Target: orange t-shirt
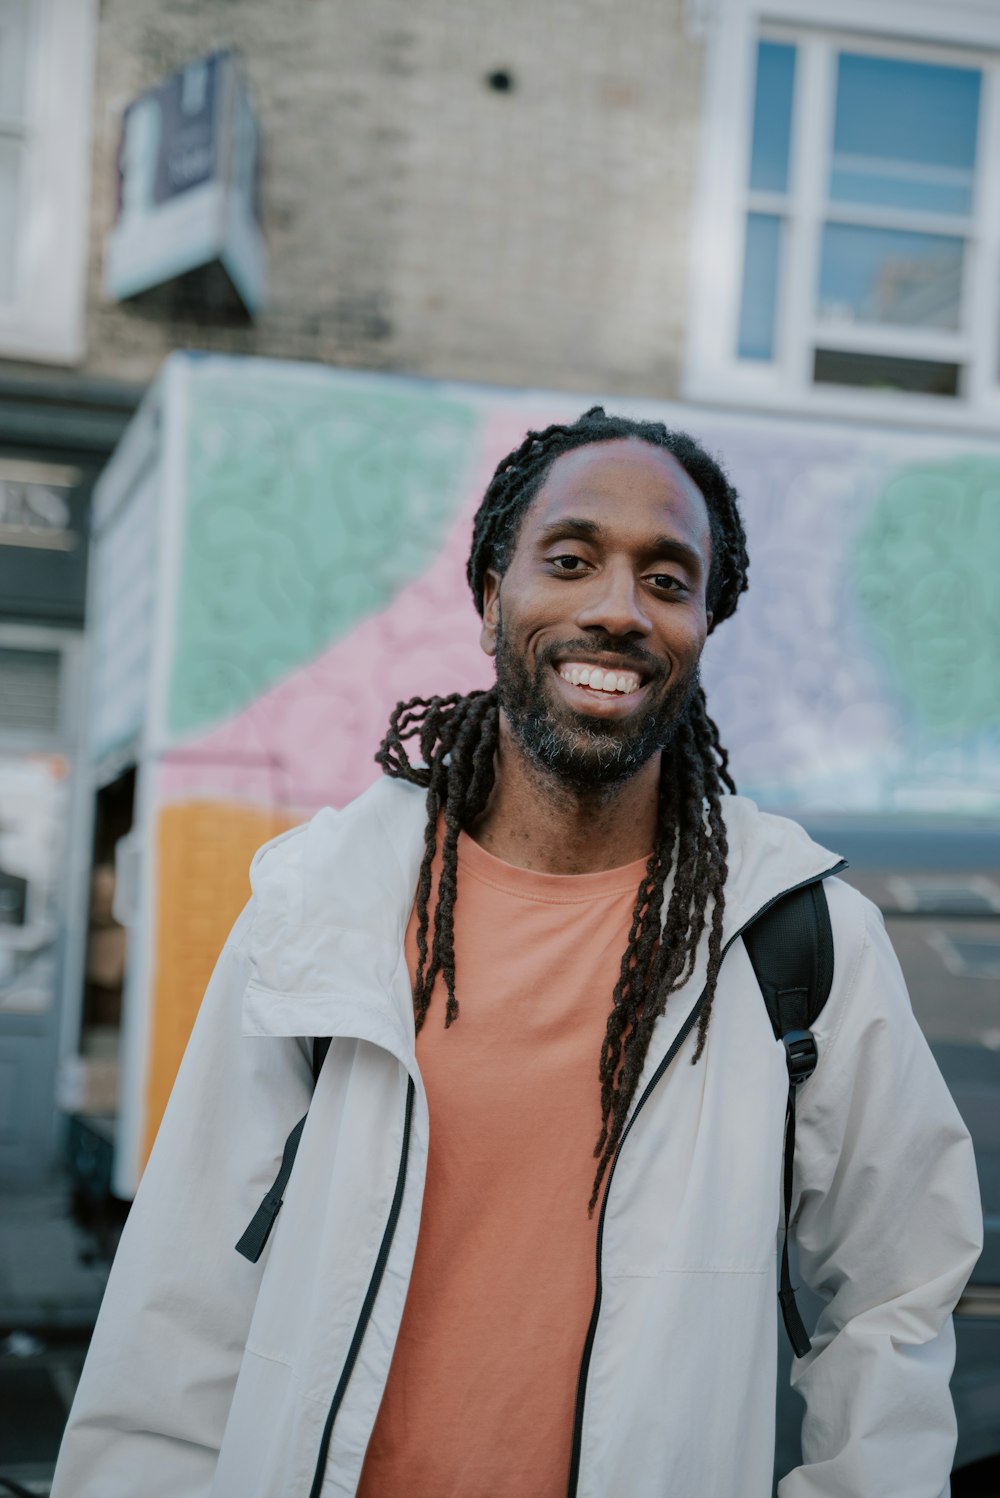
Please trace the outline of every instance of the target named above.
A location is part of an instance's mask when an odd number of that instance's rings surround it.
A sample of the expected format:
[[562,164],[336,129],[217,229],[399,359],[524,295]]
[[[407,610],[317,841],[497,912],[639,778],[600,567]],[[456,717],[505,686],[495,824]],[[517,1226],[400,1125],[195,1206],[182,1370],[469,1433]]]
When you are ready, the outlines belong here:
[[[600,1127],[598,1059],[645,860],[610,871],[579,875],[548,875],[506,865],[463,834],[460,840],[455,942],[458,1019],[444,1029],[445,991],[440,976],[416,1049],[429,1100],[430,1140],[425,1195],[414,1267],[393,1363],[366,1457],[359,1495],[370,1498],[561,1498],[566,1491],[579,1365],[594,1298],[597,1214],[586,1216],[596,1165],[592,1152]],[[416,916],[411,916],[406,942],[411,978],[416,969]]]

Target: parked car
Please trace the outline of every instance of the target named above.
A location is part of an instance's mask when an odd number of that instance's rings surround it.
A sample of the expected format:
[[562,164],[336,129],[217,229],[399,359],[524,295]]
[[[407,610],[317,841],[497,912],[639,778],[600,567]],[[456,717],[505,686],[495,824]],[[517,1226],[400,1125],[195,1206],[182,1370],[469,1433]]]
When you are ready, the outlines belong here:
[[[808,824],[813,837],[850,860],[846,878],[880,906],[905,975],[916,1014],[974,1141],[986,1224],[984,1250],[955,1314],[957,1353],[952,1388],[959,1425],[951,1498],[1000,1498],[1000,830],[989,825],[954,826],[834,821]],[[803,1402],[789,1387],[791,1352],[780,1324],[775,1481],[801,1462],[799,1435]],[[815,1323],[822,1302],[803,1288],[797,1297],[807,1327]]]

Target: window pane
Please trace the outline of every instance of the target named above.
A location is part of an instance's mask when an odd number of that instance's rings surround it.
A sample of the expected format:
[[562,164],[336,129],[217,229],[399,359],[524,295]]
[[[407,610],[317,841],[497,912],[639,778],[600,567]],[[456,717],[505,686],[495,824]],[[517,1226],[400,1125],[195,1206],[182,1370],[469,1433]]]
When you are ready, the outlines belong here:
[[830,193],[832,200],[965,215],[971,212],[981,76],[979,70],[843,53],[838,60],[835,130]]
[[852,322],[856,321],[956,330],[959,323],[964,244],[962,238],[828,223],[823,232],[819,294],[819,313],[827,319]]
[[793,45],[761,42],[758,47],[750,184],[752,190],[780,192],[787,192],[788,180],[792,101],[796,50]]
[[19,122],[24,118],[24,83],[27,66],[27,0],[0,0],[0,120]]
[[59,728],[62,657],[59,651],[24,649],[3,646],[0,650],[0,722],[5,731],[55,733]]
[[0,137],[0,305],[13,300],[18,218],[18,194],[22,148],[20,141]]
[[781,220],[775,215],[749,214],[747,222],[738,348],[740,358],[767,360],[773,358]]
[[960,367],[956,363],[896,357],[891,355],[865,354],[848,351],[816,349],[814,364],[814,382],[953,397],[958,396]]

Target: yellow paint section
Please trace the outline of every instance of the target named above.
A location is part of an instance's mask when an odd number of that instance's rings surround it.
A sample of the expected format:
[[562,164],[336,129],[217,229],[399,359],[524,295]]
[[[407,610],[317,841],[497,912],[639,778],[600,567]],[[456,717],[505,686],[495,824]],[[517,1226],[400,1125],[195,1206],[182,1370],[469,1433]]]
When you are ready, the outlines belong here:
[[284,814],[235,803],[196,802],[165,807],[158,816],[156,885],[158,896],[154,933],[152,1008],[147,1076],[143,1166],[148,1157],[189,1036],[211,974],[231,928],[250,894],[248,872],[251,859],[260,845],[295,824],[298,819]]

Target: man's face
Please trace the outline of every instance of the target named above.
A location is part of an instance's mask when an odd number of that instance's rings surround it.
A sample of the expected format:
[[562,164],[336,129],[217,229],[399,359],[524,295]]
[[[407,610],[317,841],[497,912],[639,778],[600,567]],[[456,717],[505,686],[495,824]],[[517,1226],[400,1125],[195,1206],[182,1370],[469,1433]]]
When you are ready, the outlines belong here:
[[558,457],[522,520],[515,550],[505,575],[486,574],[482,647],[496,658],[499,702],[515,741],[534,762],[576,787],[618,783],[630,778],[667,743],[697,683],[697,667],[710,622],[705,595],[712,555],[708,511],[701,492],[671,453],[629,437],[591,445]]

